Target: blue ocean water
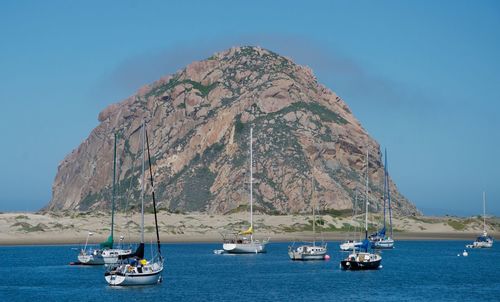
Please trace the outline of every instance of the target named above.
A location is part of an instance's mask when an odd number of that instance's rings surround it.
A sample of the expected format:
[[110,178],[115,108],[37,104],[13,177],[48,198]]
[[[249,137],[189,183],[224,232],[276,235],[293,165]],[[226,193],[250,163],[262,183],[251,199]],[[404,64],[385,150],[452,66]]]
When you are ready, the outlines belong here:
[[221,248],[220,244],[166,244],[161,247],[166,258],[163,283],[155,286],[128,288],[109,287],[103,277],[104,267],[68,266],[69,261],[76,261],[76,246],[32,246],[0,247],[0,301],[200,301],[304,301],[312,299],[336,301],[500,301],[500,249],[497,242],[493,249],[471,250],[468,257],[457,257],[466,243],[462,241],[398,241],[395,250],[383,251],[383,268],[377,271],[348,272],[339,270],[339,262],[344,254],[337,251],[338,242],[329,242],[331,260],[315,262],[292,262],[287,255],[287,243],[268,244],[268,254],[248,255],[215,255],[212,250]]

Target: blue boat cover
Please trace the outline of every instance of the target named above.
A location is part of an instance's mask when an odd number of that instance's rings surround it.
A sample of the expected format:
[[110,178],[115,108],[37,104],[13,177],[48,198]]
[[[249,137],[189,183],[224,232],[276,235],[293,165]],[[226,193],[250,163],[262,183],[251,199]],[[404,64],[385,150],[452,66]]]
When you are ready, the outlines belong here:
[[492,240],[494,239],[490,236],[480,236],[478,237],[477,237],[476,241],[481,242],[487,242],[488,240]]
[[369,237],[373,239],[380,238],[385,238],[386,230],[386,229],[385,225],[382,229],[377,232],[370,235]]
[[370,241],[368,239],[364,239],[359,247],[360,250],[365,250],[365,252],[367,252],[369,247],[371,246]]

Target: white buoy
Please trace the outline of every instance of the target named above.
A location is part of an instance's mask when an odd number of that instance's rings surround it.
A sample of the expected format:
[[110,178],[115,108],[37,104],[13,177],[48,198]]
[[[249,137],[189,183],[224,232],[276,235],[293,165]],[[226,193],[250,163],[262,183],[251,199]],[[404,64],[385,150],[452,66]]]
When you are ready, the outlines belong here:
[[465,258],[466,257],[468,256],[468,253],[465,249],[462,254]]

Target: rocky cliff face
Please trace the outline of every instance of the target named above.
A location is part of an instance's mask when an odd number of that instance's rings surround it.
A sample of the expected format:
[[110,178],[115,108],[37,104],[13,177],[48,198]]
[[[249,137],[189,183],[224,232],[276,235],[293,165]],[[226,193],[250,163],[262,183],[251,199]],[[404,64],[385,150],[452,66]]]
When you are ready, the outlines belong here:
[[[117,201],[121,207],[135,207],[139,204],[141,155],[140,130],[141,120],[146,121],[152,155],[155,190],[160,208],[183,212],[196,211],[212,213],[228,213],[247,209],[249,197],[248,183],[249,163],[249,129],[253,126],[254,166],[254,198],[257,211],[269,213],[298,213],[311,211],[312,178],[314,179],[317,204],[323,211],[352,209],[356,192],[364,192],[365,160],[367,149],[370,153],[369,172],[372,210],[381,210],[383,170],[378,143],[371,138],[352,114],[344,101],[333,92],[318,83],[312,71],[270,51],[255,47],[240,47],[218,53],[206,60],[192,63],[184,69],[139,90],[137,94],[117,104],[113,104],[99,114],[100,125],[95,128],[84,142],[61,162],[53,187],[53,195],[47,210],[87,210],[109,208],[112,178],[113,134],[117,133],[118,143]],[[417,209],[398,192],[392,180],[390,185],[395,213],[405,214],[419,213]]]

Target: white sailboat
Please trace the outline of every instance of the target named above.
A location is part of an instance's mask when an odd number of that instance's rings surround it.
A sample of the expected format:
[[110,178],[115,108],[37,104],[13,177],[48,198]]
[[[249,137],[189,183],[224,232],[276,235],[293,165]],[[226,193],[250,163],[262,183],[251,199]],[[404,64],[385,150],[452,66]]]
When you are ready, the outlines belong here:
[[[328,258],[326,252],[327,254],[327,244],[324,242],[321,243],[321,245],[316,245],[316,235],[315,228],[316,222],[315,209],[315,205],[313,205],[313,219],[312,223],[313,233],[313,242],[309,244],[310,243],[303,244],[296,247],[293,245],[288,247],[288,254],[291,260],[324,260]],[[313,178],[313,199],[315,200],[314,180]]]
[[[228,253],[237,254],[260,253],[266,253],[266,245],[269,241],[269,238],[261,241],[254,239],[253,235],[254,231],[253,226],[253,152],[252,148],[253,138],[253,130],[254,129],[250,128],[250,227],[246,230],[238,233],[234,235],[234,237],[229,239],[225,238],[223,240],[223,252]],[[222,251],[216,249],[215,253],[221,253]]]
[[[389,178],[388,174],[387,157],[387,150],[385,150],[385,155],[384,178],[384,203],[383,216],[384,214],[383,223],[383,228],[368,237],[372,243],[372,247],[376,249],[390,249],[394,248],[393,230],[392,223],[392,212],[390,195]],[[388,209],[389,215],[389,225],[390,229],[389,232],[389,236],[386,235],[386,208]]]
[[[158,226],[157,220],[156,203],[154,191],[154,187],[148,138],[144,122],[142,124],[142,154],[143,160],[142,164],[141,185],[141,242],[135,253],[119,257],[121,263],[109,267],[105,274],[105,279],[109,285],[114,286],[154,285],[162,282],[162,273],[164,264],[164,260],[161,254],[161,249]],[[149,260],[145,259],[144,254],[144,186],[145,182],[144,173],[144,164],[145,160],[144,143],[147,147],[147,149],[150,177],[150,183],[152,190],[153,208],[154,212],[157,243],[157,254]]]
[[467,248],[491,248],[493,245],[493,238],[487,234],[486,228],[486,224],[485,219],[486,221],[485,206],[485,192],[483,192],[483,234],[477,237],[475,241],[471,244],[470,245],[466,245]]
[[[118,262],[120,256],[128,255],[132,253],[131,249],[114,248],[114,242],[113,238],[114,232],[114,223],[115,201],[116,165],[116,132],[114,135],[114,147],[113,170],[112,198],[111,233],[107,240],[100,244],[100,249],[93,249],[90,247],[87,249],[89,237],[93,235],[93,232],[88,232],[86,242],[84,248],[79,251],[78,257],[78,262],[72,262],[71,265],[95,265],[114,264]],[[123,242],[123,236],[120,236],[120,242]]]
[[365,207],[366,205],[365,214],[365,238],[359,248],[360,251],[356,251],[353,249],[351,253],[343,260],[342,260],[340,265],[342,270],[374,270],[379,268],[381,263],[382,259],[381,255],[376,253],[371,253],[367,250],[370,248],[370,242],[368,239],[368,204],[369,206],[368,197],[368,183],[369,179],[368,174],[368,149],[366,161],[367,165],[366,172],[366,178]]
[[101,265],[116,264],[118,261],[120,256],[128,255],[132,253],[132,249],[112,248],[102,248],[107,242],[101,244],[101,248],[97,249],[93,249],[91,248],[87,249],[89,237],[94,234],[90,231],[87,236],[86,242],[84,248],[82,249],[77,257],[79,262],[72,262],[71,265]]
[[[357,250],[362,244],[362,242],[358,240],[351,239],[347,239],[340,244],[340,250],[342,251],[346,251]],[[353,222],[356,215],[357,201],[357,190],[355,196],[355,201],[353,207]],[[355,227],[355,231],[356,233],[356,229]]]

